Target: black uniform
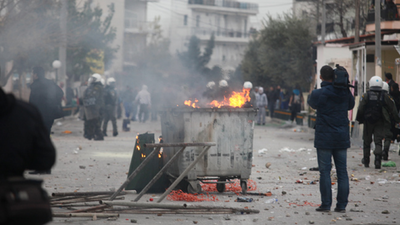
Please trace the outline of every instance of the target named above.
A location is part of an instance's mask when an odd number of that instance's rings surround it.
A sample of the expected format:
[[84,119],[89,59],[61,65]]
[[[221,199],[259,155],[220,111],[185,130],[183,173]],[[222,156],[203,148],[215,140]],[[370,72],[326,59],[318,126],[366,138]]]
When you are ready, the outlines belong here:
[[12,176],[23,176],[24,170],[49,171],[55,162],[55,149],[51,141],[41,116],[37,108],[28,103],[22,101],[16,100],[12,94],[6,95],[0,87],[0,175],[0,180]]
[[85,109],[85,115],[87,127],[87,137],[90,141],[93,137],[94,140],[104,140],[103,135],[100,128],[101,126],[102,116],[104,109],[104,90],[103,86],[100,82],[96,82],[91,84],[85,91],[83,98],[83,102]]
[[113,136],[117,136],[118,135],[116,119],[116,113],[118,101],[118,96],[116,91],[114,87],[110,86],[106,86],[104,90],[104,97],[105,109],[104,113],[103,130],[103,135],[107,136],[107,126],[110,119],[113,127]]
[[61,88],[54,83],[54,82],[49,80],[45,78],[38,78],[30,85],[31,91],[29,99],[29,103],[35,105],[41,114],[46,128],[48,129],[48,133],[50,134],[51,129],[54,119],[62,117],[61,100],[64,94]]

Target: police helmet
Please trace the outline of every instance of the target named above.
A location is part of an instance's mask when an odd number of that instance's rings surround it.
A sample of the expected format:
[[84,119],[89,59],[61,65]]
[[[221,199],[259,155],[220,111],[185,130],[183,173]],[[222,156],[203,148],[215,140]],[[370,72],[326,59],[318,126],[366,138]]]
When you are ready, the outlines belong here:
[[382,88],[383,82],[381,77],[377,76],[373,76],[373,78],[372,76],[369,82],[369,87],[378,87]]
[[387,92],[389,92],[389,87],[388,83],[384,82],[383,83],[382,89]]
[[107,85],[111,85],[109,84],[114,83],[117,81],[112,77],[111,77],[107,79]]
[[91,76],[92,80],[92,83],[101,82],[102,77],[101,76],[100,74],[96,73]]
[[210,89],[213,89],[214,85],[215,87],[215,82],[213,81],[211,81],[207,83],[206,87]]
[[228,82],[226,80],[223,80],[219,81],[219,87],[228,87]]
[[251,89],[253,86],[251,82],[247,81],[246,81],[243,86],[244,89]]

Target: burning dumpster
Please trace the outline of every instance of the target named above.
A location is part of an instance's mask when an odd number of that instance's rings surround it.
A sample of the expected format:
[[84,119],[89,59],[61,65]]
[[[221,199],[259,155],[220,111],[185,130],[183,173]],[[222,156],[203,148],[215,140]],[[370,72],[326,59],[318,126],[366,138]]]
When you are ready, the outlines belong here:
[[[207,153],[188,174],[183,187],[190,193],[196,193],[202,190],[199,181],[206,183],[216,183],[218,192],[223,192],[225,189],[225,185],[230,179],[239,178],[241,181],[242,192],[247,192],[247,180],[251,174],[253,151],[253,141],[254,119],[257,111],[252,108],[235,108],[231,107],[211,108],[178,108],[180,107],[166,110],[161,113],[162,136],[165,143],[190,143],[215,142],[217,145],[210,148]],[[172,178],[179,176],[200,153],[200,147],[187,147],[175,164],[170,167],[167,173]],[[168,161],[180,148],[165,147],[163,151],[164,162]]]

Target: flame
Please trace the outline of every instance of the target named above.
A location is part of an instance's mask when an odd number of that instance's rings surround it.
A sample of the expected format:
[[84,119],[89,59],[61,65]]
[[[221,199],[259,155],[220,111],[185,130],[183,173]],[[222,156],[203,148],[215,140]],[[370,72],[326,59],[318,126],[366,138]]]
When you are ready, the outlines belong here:
[[[228,100],[225,96],[223,101],[220,101],[214,100],[207,104],[209,106],[217,108],[220,108],[224,106],[237,107],[242,107],[245,103],[250,101],[249,89],[243,89],[242,92],[237,92],[233,91]],[[200,108],[197,103],[199,102],[196,98],[194,102],[190,100],[186,100],[184,103],[185,105],[190,106],[194,108]]]
[[161,154],[158,154],[158,158],[161,158]]
[[188,100],[184,101],[184,104],[188,106],[190,106],[194,108],[201,108],[199,107],[195,104],[199,102],[196,98],[193,102],[190,100]]
[[137,150],[140,151],[140,145],[137,145]]
[[146,158],[146,155],[142,153],[141,156],[142,158]]

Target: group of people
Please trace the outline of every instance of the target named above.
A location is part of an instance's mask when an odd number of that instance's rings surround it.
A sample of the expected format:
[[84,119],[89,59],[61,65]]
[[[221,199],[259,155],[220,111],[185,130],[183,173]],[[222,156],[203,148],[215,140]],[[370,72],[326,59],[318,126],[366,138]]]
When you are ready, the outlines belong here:
[[[151,97],[146,85],[142,85],[142,90],[134,97],[129,85],[126,91],[122,93],[121,98],[118,94],[116,88],[116,80],[112,77],[108,78],[105,87],[103,83],[101,75],[97,74],[93,74],[88,81],[88,87],[83,90],[82,99],[83,114],[82,117],[84,121],[84,137],[90,140],[104,140],[104,136],[108,136],[107,132],[108,122],[111,121],[113,129],[113,136],[118,136],[117,121],[117,111],[122,102],[125,110],[125,114],[127,119],[131,118],[134,109],[133,104],[136,103],[139,105],[139,118],[140,122],[144,122],[148,119],[149,111],[151,104]],[[123,126],[123,131],[128,131],[125,122]]]
[[117,136],[118,134],[116,119],[116,113],[118,101],[118,97],[117,93],[115,89],[115,79],[111,77],[107,79],[105,87],[100,74],[93,74],[88,81],[88,85],[83,92],[81,98],[80,103],[82,107],[82,111],[81,115],[84,121],[84,137],[90,140],[104,140],[104,136],[107,136],[107,130],[108,122],[111,121],[113,128],[113,136]]
[[259,111],[257,115],[257,125],[265,125],[266,108],[268,108],[270,118],[274,118],[275,113],[275,109],[290,110],[291,113],[290,120],[292,123],[296,119],[297,113],[301,112],[302,106],[304,102],[303,93],[302,95],[301,89],[297,87],[293,89],[291,94],[286,90],[282,90],[279,84],[276,88],[270,87],[269,91],[264,91],[264,87],[255,87],[254,90],[256,96],[256,100],[255,104]]
[[[339,88],[334,86],[335,72],[329,65],[322,67],[320,71],[322,83],[321,84],[321,89],[313,90],[309,96],[308,103],[312,108],[317,110],[317,117],[315,131],[314,147],[317,149],[318,169],[320,173],[320,182],[321,205],[315,211],[326,212],[330,211],[332,203],[332,188],[331,179],[332,157],[335,164],[338,181],[338,189],[336,198],[337,202],[334,211],[344,213],[348,203],[349,189],[349,180],[347,170],[347,150],[350,146],[350,141],[348,111],[353,109],[355,102],[353,95],[348,88]],[[378,76],[373,76],[369,81],[369,90],[363,94],[361,100],[357,113],[356,120],[364,124],[363,133],[363,155],[362,162],[365,167],[369,167],[371,146],[373,140],[375,144],[375,148],[374,152],[375,158],[374,163],[375,169],[381,169],[381,160],[388,160],[388,156],[390,144],[394,140],[400,138],[399,133],[397,128],[400,122],[399,112],[400,106],[400,100],[399,85],[393,81],[391,73],[385,74],[386,82],[383,82],[382,78]],[[384,141],[384,148],[381,147]]]

